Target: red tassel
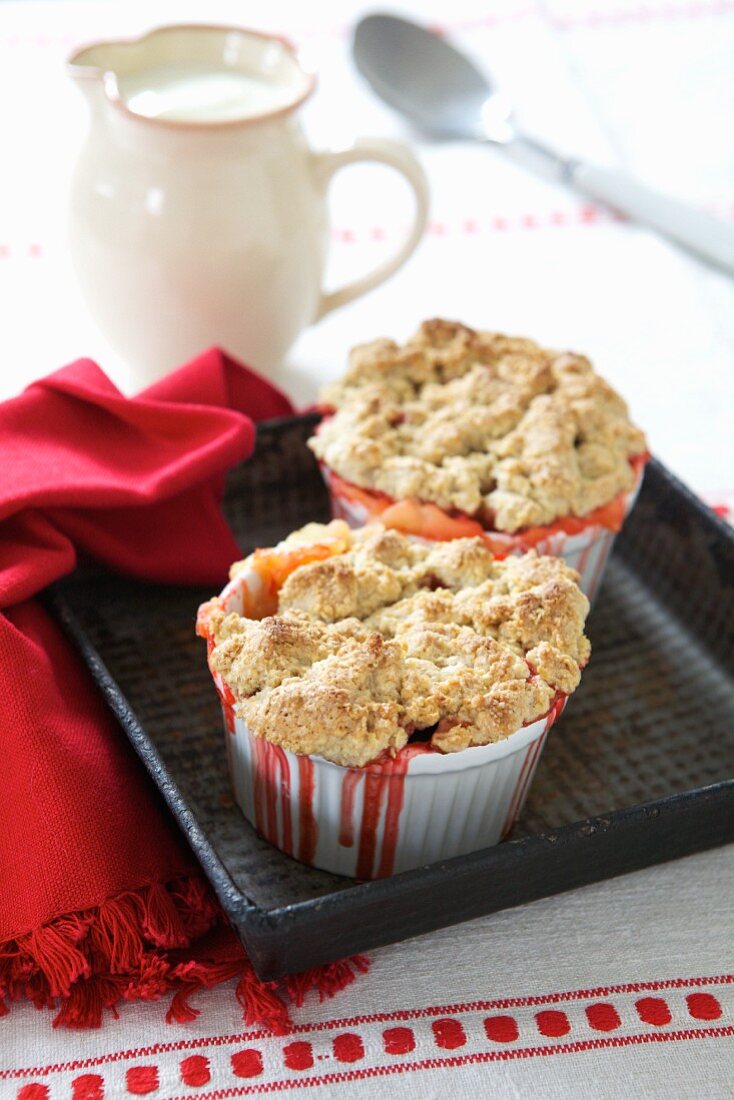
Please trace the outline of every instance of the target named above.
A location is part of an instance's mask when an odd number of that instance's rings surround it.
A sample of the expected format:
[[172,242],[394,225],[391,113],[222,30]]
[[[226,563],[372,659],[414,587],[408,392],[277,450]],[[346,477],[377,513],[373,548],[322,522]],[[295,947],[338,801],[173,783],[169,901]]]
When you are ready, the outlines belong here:
[[171,984],[171,965],[166,959],[157,953],[144,951],[140,955],[137,962],[135,977],[126,984],[122,995],[127,1000],[134,1000],[138,999],[146,1001],[158,1000],[169,991]]
[[97,918],[90,929],[90,937],[96,951],[100,953],[106,961],[111,974],[129,974],[135,971],[139,964],[144,947],[137,902],[131,895],[122,895],[104,903],[99,909]]
[[151,883],[139,896],[142,906],[142,926],[149,940],[157,946],[164,948],[175,948],[187,946],[189,939],[180,914],[171,895],[163,884]]
[[292,1030],[286,1000],[300,1006],[309,990],[317,988],[321,997],[332,996],[354,980],[357,971],[366,971],[369,963],[362,955],[284,979],[281,997],[277,983],[258,979],[234,931],[226,925],[223,913],[201,879],[191,877],[166,885],[155,883],[109,900],[98,908],[66,916],[0,946],[0,1017],[8,1013],[7,1002],[27,998],[40,1007],[57,1007],[53,1027],[87,1028],[100,1026],[105,1008],[114,1012],[119,1000],[155,1000],[173,991],[166,1019],[184,1023],[195,1019],[199,1012],[188,1001],[197,991],[237,977],[236,993],[246,1026],[263,1026],[279,1036]]
[[189,1022],[199,1016],[199,1010],[189,1004],[189,998],[201,988],[210,988],[234,977],[240,973],[242,968],[242,953],[240,949],[238,958],[225,960],[219,963],[202,963],[191,961],[178,965],[171,976],[183,983],[180,989],[175,993],[166,1016],[167,1022]]
[[50,995],[48,981],[33,959],[20,953],[17,942],[13,941],[10,945],[5,945],[5,950],[0,950],[0,991],[12,1001],[16,1001],[24,997],[29,1000],[39,1009],[51,1005],[54,1001]]
[[356,972],[365,973],[369,970],[369,961],[365,956],[357,955],[348,959],[338,960],[316,970],[314,980],[314,985],[319,991],[321,1000],[332,997],[354,982],[356,976]]
[[18,939],[18,944],[21,951],[31,958],[48,983],[49,994],[52,998],[68,996],[72,985],[81,977],[88,977],[91,971],[90,964],[87,957],[76,945],[82,938],[88,927],[89,921],[85,922],[78,918],[74,920],[65,919],[43,927]]
[[21,991],[37,969],[36,964],[29,958],[22,956],[16,944],[13,942],[0,949],[0,995],[9,996],[11,1000],[17,1000]]
[[72,1029],[81,1029],[100,1028],[102,1020],[103,1004],[96,981],[83,981],[74,985],[69,994],[62,1002],[61,1007],[53,1022],[53,1028],[61,1026]]
[[292,1026],[286,1005],[276,991],[277,982],[262,982],[256,975],[248,960],[236,988],[236,997],[243,1009],[243,1018],[246,1026],[262,1025],[276,1035],[283,1035],[289,1032]]
[[284,982],[290,998],[298,1008],[302,1005],[308,992],[314,988],[318,989],[321,1000],[335,995],[354,981],[357,976],[356,972],[366,973],[369,968],[369,961],[365,956],[357,955],[348,959],[342,960],[286,977]]
[[294,1005],[299,1008],[303,1005],[306,996],[313,987],[313,970],[308,970],[296,974],[285,976],[284,982],[289,998]]
[[173,884],[171,891],[176,903],[186,932],[190,940],[198,939],[202,935],[214,924],[221,920],[222,914],[214,898],[200,878],[187,878]]
[[194,986],[183,985],[173,996],[165,1017],[167,1023],[177,1022],[182,1024],[191,1022],[197,1018],[199,1014],[199,1010],[192,1007],[188,1001],[188,997],[200,987]]

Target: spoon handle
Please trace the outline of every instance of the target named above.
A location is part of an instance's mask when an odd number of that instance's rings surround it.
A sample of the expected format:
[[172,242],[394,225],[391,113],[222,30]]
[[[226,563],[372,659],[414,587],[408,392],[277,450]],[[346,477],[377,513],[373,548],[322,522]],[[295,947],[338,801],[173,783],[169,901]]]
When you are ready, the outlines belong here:
[[627,216],[664,234],[700,257],[729,273],[734,275],[734,225],[700,211],[686,203],[651,189],[619,170],[581,162],[570,162],[567,167],[567,178],[580,190],[590,197],[608,204]]

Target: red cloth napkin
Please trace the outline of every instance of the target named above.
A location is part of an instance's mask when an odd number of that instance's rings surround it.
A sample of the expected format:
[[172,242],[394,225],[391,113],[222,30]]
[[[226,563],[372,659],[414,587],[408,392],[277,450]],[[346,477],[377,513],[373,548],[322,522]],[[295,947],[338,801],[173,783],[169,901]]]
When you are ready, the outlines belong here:
[[[273,984],[259,982],[160,798],[109,713],[83,665],[54,622],[31,597],[74,568],[80,553],[134,577],[163,582],[221,584],[239,549],[218,508],[226,470],[252,453],[255,420],[293,413],[290,401],[270,384],[213,349],[133,399],[125,398],[94,363],[83,359],[30,386],[22,395],[0,406],[0,639],[0,1016],[8,1009],[3,999],[31,998],[38,1006],[59,1007],[54,1024],[99,1026],[103,1010],[125,999],[151,999],[175,991],[169,1015],[181,1021],[195,1016],[186,999],[194,989],[239,975],[237,991],[247,1023],[264,1022],[280,1032],[288,1027],[287,1006]],[[297,1004],[314,984],[324,993],[334,992],[353,978],[352,964],[344,962],[288,980],[282,993]]]

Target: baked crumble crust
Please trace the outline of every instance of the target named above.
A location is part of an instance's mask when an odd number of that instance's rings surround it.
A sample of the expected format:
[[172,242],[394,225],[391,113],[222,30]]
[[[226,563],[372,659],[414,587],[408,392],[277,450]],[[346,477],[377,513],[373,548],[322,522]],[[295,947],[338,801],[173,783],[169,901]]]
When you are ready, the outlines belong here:
[[[424,543],[374,524],[352,532],[338,520],[326,526],[308,525],[312,542],[337,546],[333,556],[297,567],[281,587],[277,614],[258,620],[214,610],[207,623],[214,644],[209,661],[235,695],[235,709],[255,734],[298,754],[317,754],[340,765],[362,766],[386,751],[394,756],[415,729],[432,729],[431,745],[446,753],[503,739],[547,711],[557,691],[572,693],[591,651],[583,630],[589,603],[576,584],[577,574],[560,559],[529,554],[496,561],[481,539],[459,539],[444,543]],[[282,544],[284,549],[304,543],[297,538]]]
[[396,500],[414,499],[468,514],[499,531],[516,532],[522,528],[548,524],[561,517],[586,515],[634,486],[634,474],[628,459],[647,450],[644,434],[630,422],[626,403],[592,368],[585,356],[545,349],[530,340],[477,331],[459,323],[438,319],[425,322],[404,346],[384,338],[353,348],[346,377],[322,391],[322,403],[337,411],[323,423],[309,444],[320,460],[346,480],[364,488],[381,491]]

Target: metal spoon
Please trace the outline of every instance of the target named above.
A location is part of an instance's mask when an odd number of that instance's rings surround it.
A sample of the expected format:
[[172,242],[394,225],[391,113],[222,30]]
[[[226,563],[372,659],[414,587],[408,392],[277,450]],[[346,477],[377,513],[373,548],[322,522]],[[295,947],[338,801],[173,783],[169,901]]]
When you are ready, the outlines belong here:
[[643,185],[622,171],[563,157],[540,142],[518,131],[513,121],[511,105],[470,60],[441,37],[414,23],[393,16],[376,14],[365,17],[356,27],[353,44],[354,59],[359,70],[385,102],[410,119],[419,129],[434,137],[467,139],[503,145],[542,163],[558,177],[591,197],[660,232],[716,266],[734,275],[734,226]]

